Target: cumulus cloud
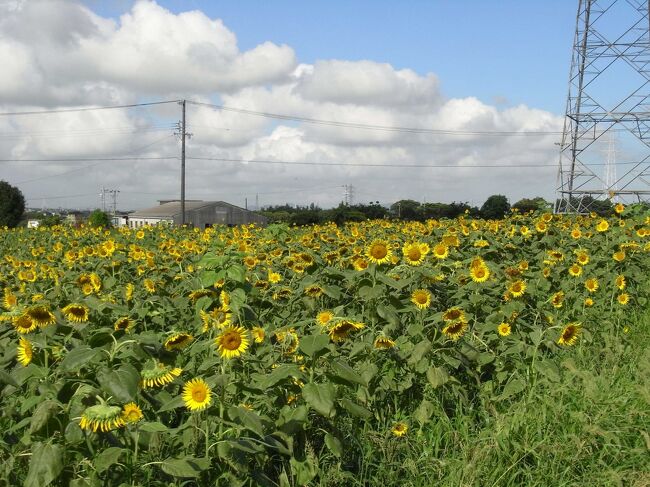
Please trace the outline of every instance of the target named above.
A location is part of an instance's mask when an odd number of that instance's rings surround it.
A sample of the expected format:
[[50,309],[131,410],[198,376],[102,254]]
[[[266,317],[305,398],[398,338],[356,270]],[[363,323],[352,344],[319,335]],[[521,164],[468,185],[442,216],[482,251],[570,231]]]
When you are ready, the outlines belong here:
[[[31,0],[0,3],[0,107],[5,111],[132,103],[139,100],[186,98],[259,112],[291,115],[304,120],[278,119],[188,103],[187,188],[188,198],[224,199],[240,205],[259,199],[260,204],[314,202],[328,208],[342,201],[343,185],[355,186],[357,201],[390,203],[403,198],[433,201],[468,201],[480,205],[489,194],[502,193],[513,199],[540,194],[551,198],[557,158],[556,135],[529,137],[488,136],[480,132],[560,131],[561,117],[523,105],[512,107],[494,106],[472,97],[447,98],[435,73],[423,74],[374,61],[320,60],[312,64],[298,64],[291,47],[265,42],[245,52],[238,48],[236,35],[220,21],[197,11],[174,14],[150,0],[139,1],[117,20],[103,18],[78,2],[61,0]],[[106,110],[30,116],[0,117],[0,159],[60,159],[64,161],[0,163],[4,178],[21,187],[33,205],[97,207],[97,194],[102,186],[120,190],[120,208],[129,209],[145,207],[179,194],[179,140],[172,135],[181,111],[176,104],[129,110]],[[380,127],[411,127],[433,131],[426,133],[385,130]],[[140,156],[130,161],[97,161],[103,157]],[[365,127],[310,122],[306,119],[369,125]],[[549,168],[524,168],[520,164],[542,164]],[[64,159],[88,158],[87,162]]]

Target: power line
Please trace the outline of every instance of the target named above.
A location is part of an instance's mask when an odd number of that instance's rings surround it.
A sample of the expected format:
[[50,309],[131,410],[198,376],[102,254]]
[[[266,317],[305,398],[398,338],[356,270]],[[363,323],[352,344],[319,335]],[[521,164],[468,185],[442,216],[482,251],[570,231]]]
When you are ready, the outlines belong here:
[[409,127],[387,126],[357,123],[318,119],[290,115],[256,111],[201,102],[189,101],[188,99],[187,103],[200,106],[204,106],[219,110],[269,118],[295,121],[312,124],[351,128],[355,128],[367,130],[375,130],[393,132],[401,132],[422,134],[445,135],[456,135],[461,136],[465,135],[482,136],[534,136],[561,135],[562,131],[471,131],[432,129]]
[[0,159],[0,162],[75,162],[98,161],[122,161],[145,160],[155,160],[178,159],[178,156],[167,156],[153,157],[136,156],[132,157],[114,157],[94,158],[90,157],[82,158],[58,158],[26,159]]
[[[391,163],[387,164],[369,163],[320,162],[294,161],[282,161],[243,159],[239,159],[208,157],[189,157],[188,155],[187,160],[198,160],[245,163],[262,164],[304,165],[309,166],[329,166],[368,167],[391,168],[557,168],[557,164],[508,164],[504,163],[486,164],[461,165],[451,164],[414,164],[409,163],[399,164]],[[621,162],[620,164],[636,164],[636,162],[629,162],[625,163]],[[592,164],[595,165],[605,165],[603,164]]]
[[90,107],[86,107],[63,109],[40,110],[36,111],[10,112],[0,112],[0,116],[13,116],[30,115],[51,114],[62,113],[79,112],[101,110],[132,108],[165,104],[176,103],[180,100],[166,100],[162,101],[152,102],[110,106]]

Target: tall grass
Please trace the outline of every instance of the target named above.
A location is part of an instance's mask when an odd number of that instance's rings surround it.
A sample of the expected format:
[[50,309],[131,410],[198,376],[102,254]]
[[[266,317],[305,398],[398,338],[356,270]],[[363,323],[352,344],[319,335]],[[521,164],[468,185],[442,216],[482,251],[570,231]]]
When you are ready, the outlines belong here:
[[459,401],[451,408],[443,390],[431,391],[429,398],[435,409],[432,419],[420,428],[415,424],[406,439],[366,432],[357,440],[361,448],[362,463],[354,476],[347,474],[334,465],[322,475],[320,485],[482,486],[650,486],[650,312],[634,320],[635,324],[616,335],[607,333],[595,334],[591,343],[575,346],[550,359],[557,366],[556,373],[541,374],[532,368],[525,372],[528,388],[509,402],[489,403],[482,399],[469,404]]

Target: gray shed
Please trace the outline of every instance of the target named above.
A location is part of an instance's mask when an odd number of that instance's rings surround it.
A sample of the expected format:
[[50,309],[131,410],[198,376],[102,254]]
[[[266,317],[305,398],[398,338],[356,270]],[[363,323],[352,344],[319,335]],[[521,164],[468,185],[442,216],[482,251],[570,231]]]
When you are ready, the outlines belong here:
[[[261,226],[268,224],[268,219],[264,216],[259,214],[222,201],[207,201],[185,200],[185,224],[202,229],[217,225],[233,226],[254,223]],[[155,207],[139,210],[129,215],[128,227],[135,228],[145,225],[164,222],[177,225],[181,223],[181,203],[177,200],[171,201],[165,200]]]

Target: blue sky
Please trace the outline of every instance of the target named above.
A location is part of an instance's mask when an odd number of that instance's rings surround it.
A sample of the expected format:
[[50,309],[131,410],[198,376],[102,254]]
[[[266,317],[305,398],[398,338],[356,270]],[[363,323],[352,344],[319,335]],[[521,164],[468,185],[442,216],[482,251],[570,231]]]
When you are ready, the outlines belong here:
[[[300,62],[311,63],[321,59],[370,60],[389,63],[397,69],[410,68],[421,74],[434,73],[439,77],[443,94],[449,97],[475,96],[487,103],[508,106],[523,104],[562,115],[565,107],[569,66],[575,23],[577,0],[547,0],[540,2],[525,0],[419,0],[399,1],[393,0],[315,1],[279,0],[272,1],[160,0],[159,4],[175,13],[190,10],[200,10],[210,17],[222,19],[227,28],[235,33],[241,50],[248,50],[265,41],[292,46]],[[116,17],[129,10],[133,2],[126,0],[107,1],[85,0],[86,4],[99,15]]]

